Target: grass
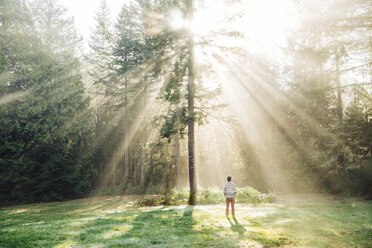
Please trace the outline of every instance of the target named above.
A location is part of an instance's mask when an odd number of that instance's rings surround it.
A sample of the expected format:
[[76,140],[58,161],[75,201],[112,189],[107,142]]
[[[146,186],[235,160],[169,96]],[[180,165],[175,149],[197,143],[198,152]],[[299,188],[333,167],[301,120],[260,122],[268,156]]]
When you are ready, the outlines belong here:
[[141,196],[124,196],[92,198],[64,202],[24,205],[0,208],[0,247],[157,247],[372,247],[372,202],[364,202],[360,200],[351,198],[342,198],[338,199],[331,196],[315,195],[288,195],[280,197],[276,203],[267,203],[255,206],[250,204],[237,204],[236,219],[225,217],[223,204],[216,205],[164,207],[145,207],[137,208],[135,202]]

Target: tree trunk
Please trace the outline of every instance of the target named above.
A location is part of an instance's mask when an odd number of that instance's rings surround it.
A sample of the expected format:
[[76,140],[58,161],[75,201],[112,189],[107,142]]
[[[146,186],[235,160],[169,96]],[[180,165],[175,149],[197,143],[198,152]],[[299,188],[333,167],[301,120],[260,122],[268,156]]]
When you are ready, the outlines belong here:
[[[368,112],[366,112],[367,116],[367,121],[366,119],[367,123],[366,124],[368,128],[366,129],[369,130],[368,137],[369,142],[370,158],[372,161],[372,116],[370,116],[369,117]],[[370,67],[370,82],[372,85],[372,67]]]
[[[194,98],[193,94],[194,94],[193,90],[194,86],[194,79],[192,73],[189,72],[188,81],[188,94],[189,92],[188,101],[188,114],[189,118],[188,123],[188,151],[189,159],[188,157],[189,167],[189,175],[190,189],[190,193],[189,204],[191,205],[195,205],[196,197],[196,193],[195,170],[195,161],[194,156],[195,150],[194,141],[195,143],[194,122]],[[189,66],[189,71],[191,71],[190,68],[192,66]]]
[[[189,27],[188,48],[189,55],[188,64],[188,139],[189,171],[190,193],[189,201],[189,205],[196,205],[196,196],[197,188],[196,190],[195,171],[195,158],[194,160],[195,147],[194,145],[195,141],[194,126],[195,122],[194,117],[194,98],[195,90],[194,79],[193,56],[193,49],[194,45],[192,33]],[[193,7],[192,0],[188,0],[188,14],[190,26],[191,28],[191,22],[193,14]]]
[[115,175],[116,165],[115,167],[115,162],[113,159],[112,168],[112,186],[115,187],[116,186]]
[[174,161],[175,165],[175,179],[174,181],[176,185],[177,183],[177,179],[179,175],[180,165],[180,143],[178,135],[176,135],[174,141],[175,157]]
[[342,95],[342,90],[340,80],[339,63],[339,55],[337,55],[336,58],[336,75],[337,93],[337,102],[338,118],[340,123],[342,122],[343,118],[343,112]]
[[146,144],[144,143],[146,142],[145,137],[145,133],[143,133],[142,138],[142,145],[141,156],[140,173],[140,186],[143,187],[145,183],[145,151]]
[[366,124],[368,128],[369,132],[368,137],[369,142],[367,143],[369,143],[370,157],[371,161],[372,159],[372,119],[368,119],[367,117],[367,122]]
[[145,109],[145,115],[143,131],[142,136],[142,143],[141,156],[140,175],[140,186],[143,187],[144,187],[145,183],[145,163],[146,153],[145,155],[146,141],[147,123],[146,124],[147,118],[147,101],[146,103],[147,97],[147,84],[145,83],[144,89],[143,104],[142,104]]
[[124,169],[124,182],[122,183],[128,183],[129,173],[129,153],[128,149],[129,145],[128,138],[129,137],[128,132],[128,120],[127,115],[128,115],[127,111],[128,93],[128,79],[129,78],[125,77],[125,87],[124,106],[124,112],[125,116],[124,121],[124,165],[123,163]]

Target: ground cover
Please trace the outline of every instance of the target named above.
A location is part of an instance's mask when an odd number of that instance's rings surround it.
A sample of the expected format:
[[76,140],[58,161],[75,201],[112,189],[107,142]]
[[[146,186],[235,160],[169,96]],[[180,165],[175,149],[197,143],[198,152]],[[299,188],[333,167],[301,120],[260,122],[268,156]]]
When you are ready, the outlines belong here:
[[279,196],[276,202],[256,205],[248,204],[237,204],[236,218],[225,218],[224,204],[189,206],[169,206],[139,207],[135,204],[142,196],[119,196],[97,197],[71,201],[24,205],[0,208],[0,247],[12,248],[17,247],[372,247],[372,202],[367,202],[354,198],[338,198],[331,196],[308,194],[306,195],[291,195]]

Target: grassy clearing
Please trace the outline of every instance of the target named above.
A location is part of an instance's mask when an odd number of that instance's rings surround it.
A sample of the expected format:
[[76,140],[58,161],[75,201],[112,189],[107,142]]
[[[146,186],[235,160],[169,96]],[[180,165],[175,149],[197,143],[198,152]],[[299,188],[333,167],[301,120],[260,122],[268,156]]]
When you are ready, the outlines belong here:
[[223,204],[190,207],[186,206],[168,207],[148,207],[136,208],[135,203],[139,196],[132,196],[92,198],[65,202],[25,205],[0,208],[0,247],[159,247],[296,247],[372,247],[372,202],[363,202],[357,199],[336,199],[330,196],[308,195],[293,196],[280,197],[277,203],[269,203],[256,206],[248,204],[237,205],[237,219],[225,218]]

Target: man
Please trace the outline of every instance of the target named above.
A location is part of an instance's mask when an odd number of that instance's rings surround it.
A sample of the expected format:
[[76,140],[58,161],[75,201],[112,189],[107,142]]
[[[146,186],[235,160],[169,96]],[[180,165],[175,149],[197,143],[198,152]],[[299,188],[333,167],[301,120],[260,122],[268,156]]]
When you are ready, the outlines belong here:
[[234,207],[235,201],[235,196],[237,192],[236,189],[235,185],[231,182],[231,176],[228,176],[227,179],[228,182],[224,184],[223,192],[226,198],[226,217],[228,217],[229,211],[229,206],[231,202],[231,208],[232,216],[235,217],[235,211]]

